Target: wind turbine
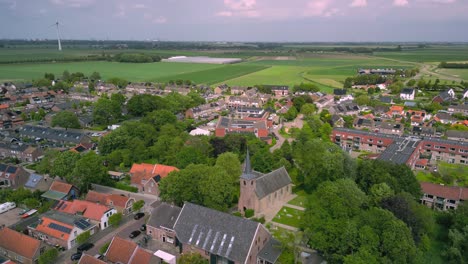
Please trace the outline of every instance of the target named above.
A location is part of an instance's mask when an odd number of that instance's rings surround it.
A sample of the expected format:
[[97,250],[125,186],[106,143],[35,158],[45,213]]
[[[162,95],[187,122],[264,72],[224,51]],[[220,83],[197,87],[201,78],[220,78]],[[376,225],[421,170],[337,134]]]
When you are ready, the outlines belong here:
[[56,26],[57,37],[58,43],[58,50],[61,51],[62,51],[61,43],[60,38],[59,27],[59,23],[58,21],[52,25],[50,26]]

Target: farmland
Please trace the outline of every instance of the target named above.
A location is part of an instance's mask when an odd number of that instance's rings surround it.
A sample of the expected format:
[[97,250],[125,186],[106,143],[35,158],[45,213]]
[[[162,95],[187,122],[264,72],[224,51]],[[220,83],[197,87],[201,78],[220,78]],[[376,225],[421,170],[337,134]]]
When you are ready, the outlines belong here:
[[[453,61],[468,60],[468,46],[436,46],[422,49],[413,48],[399,52],[375,52],[371,54],[356,54],[337,52],[301,52],[283,49],[273,51],[263,50],[178,50],[134,49],[116,50],[81,48],[66,48],[62,53],[50,48],[0,48],[0,77],[0,81],[13,80],[19,80],[28,81],[34,79],[41,78],[45,72],[50,72],[58,76],[65,70],[72,72],[82,72],[87,75],[95,71],[99,72],[103,79],[114,77],[119,77],[134,81],[143,81],[166,82],[179,79],[192,81],[198,84],[216,85],[225,83],[231,85],[251,86],[259,84],[275,84],[292,86],[303,82],[316,84],[322,91],[330,92],[335,88],[341,88],[345,79],[356,74],[357,68],[401,68],[426,67],[427,71],[420,75],[427,79],[440,78],[443,83],[445,77],[448,81],[464,79],[468,81],[468,70],[460,69],[435,69],[436,65],[441,61]],[[106,61],[60,62],[61,60],[69,58],[81,58],[91,55],[114,54],[122,52],[132,52],[158,54],[163,57],[179,55],[193,56],[236,57],[243,58],[244,62],[232,65],[222,65],[183,63],[171,63],[165,62],[138,64],[110,62]],[[13,61],[26,62],[18,64],[1,64]],[[49,60],[49,62],[27,62],[35,60]]]

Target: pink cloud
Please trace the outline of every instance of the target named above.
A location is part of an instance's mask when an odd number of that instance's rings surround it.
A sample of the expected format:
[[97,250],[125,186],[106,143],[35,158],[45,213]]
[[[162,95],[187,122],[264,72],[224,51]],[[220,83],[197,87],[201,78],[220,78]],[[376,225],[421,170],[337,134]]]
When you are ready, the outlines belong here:
[[256,4],[256,0],[224,0],[224,4],[230,9],[235,10],[250,10],[254,8]]
[[363,7],[367,6],[367,0],[353,0],[353,2],[349,5],[352,7]]
[[394,0],[393,3],[394,6],[398,6],[400,7],[407,6],[409,4],[408,0]]
[[325,16],[326,14],[331,15],[329,8],[329,6],[331,2],[330,0],[313,0],[315,1],[310,1],[307,5],[307,7],[304,13],[305,16]]

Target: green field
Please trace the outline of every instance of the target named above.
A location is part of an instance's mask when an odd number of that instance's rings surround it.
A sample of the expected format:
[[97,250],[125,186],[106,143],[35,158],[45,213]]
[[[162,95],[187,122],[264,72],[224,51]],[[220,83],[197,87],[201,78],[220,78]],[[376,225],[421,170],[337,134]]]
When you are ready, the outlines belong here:
[[374,55],[380,57],[384,57],[403,61],[424,62],[430,62],[453,61],[468,60],[468,46],[451,46],[449,47],[438,47],[421,49],[413,50],[404,50],[401,52],[375,52]]
[[438,72],[443,74],[447,74],[464,79],[464,80],[468,80],[468,69],[438,69],[437,73]]

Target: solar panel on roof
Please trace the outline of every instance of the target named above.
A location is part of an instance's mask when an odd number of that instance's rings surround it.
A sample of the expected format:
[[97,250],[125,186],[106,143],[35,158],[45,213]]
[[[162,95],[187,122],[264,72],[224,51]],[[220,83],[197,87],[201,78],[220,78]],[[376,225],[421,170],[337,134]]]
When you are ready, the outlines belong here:
[[54,223],[50,223],[48,226],[48,227],[59,231],[65,233],[70,233],[72,230],[70,228]]
[[10,166],[9,168],[8,166],[7,173],[15,173],[17,169],[17,167]]
[[75,225],[79,228],[84,230],[84,229],[88,228],[91,224],[84,219],[80,219],[80,220],[74,222]]

